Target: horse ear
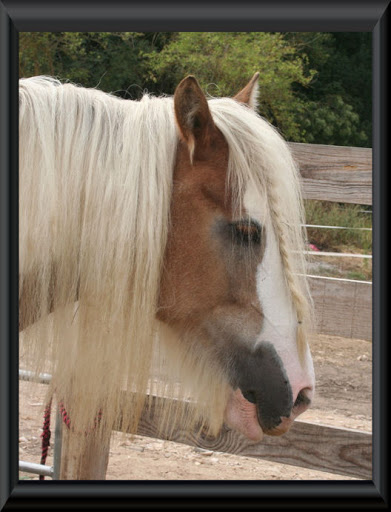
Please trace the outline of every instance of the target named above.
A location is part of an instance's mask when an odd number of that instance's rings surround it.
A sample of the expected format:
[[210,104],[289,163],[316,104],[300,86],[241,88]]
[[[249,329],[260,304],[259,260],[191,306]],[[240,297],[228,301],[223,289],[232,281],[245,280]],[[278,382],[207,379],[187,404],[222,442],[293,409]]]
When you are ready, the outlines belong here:
[[174,104],[176,119],[182,139],[187,143],[189,150],[191,162],[193,159],[195,150],[205,148],[210,145],[213,135],[217,130],[213,121],[206,98],[194,76],[188,76],[180,82],[176,89],[174,96]]
[[246,86],[239,92],[234,96],[234,99],[242,103],[246,104],[254,110],[256,110],[258,102],[259,76],[259,72],[256,72],[252,78]]

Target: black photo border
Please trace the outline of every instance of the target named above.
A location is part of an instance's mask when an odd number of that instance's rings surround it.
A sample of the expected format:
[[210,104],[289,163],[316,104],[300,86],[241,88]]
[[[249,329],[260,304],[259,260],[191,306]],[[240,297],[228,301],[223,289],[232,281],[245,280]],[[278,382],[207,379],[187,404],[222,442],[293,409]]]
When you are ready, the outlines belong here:
[[[379,510],[388,508],[388,460],[387,373],[388,351],[385,320],[387,304],[385,294],[387,271],[385,261],[388,177],[388,76],[389,0],[266,0],[231,2],[180,0],[155,1],[113,0],[108,2],[87,0],[0,0],[0,285],[1,316],[0,321],[0,390],[1,394],[0,433],[1,510],[67,510],[73,508],[85,510],[126,510],[143,509],[194,510],[207,506],[212,509],[227,510],[259,509],[264,510],[330,510],[335,507],[346,510]],[[76,482],[40,481],[18,481],[18,153],[18,31],[141,31],[371,31],[373,35],[373,221],[374,256],[373,262],[373,479],[366,481],[228,481],[167,481]]]

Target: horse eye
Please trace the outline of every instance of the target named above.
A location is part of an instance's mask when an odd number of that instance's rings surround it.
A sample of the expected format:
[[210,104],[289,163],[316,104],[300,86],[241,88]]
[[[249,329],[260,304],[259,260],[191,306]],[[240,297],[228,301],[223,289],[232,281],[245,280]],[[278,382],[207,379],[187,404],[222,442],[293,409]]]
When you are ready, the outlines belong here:
[[243,245],[250,245],[254,244],[258,245],[261,243],[262,235],[262,228],[259,224],[254,221],[248,221],[244,220],[242,221],[238,221],[231,223],[232,235],[233,241],[238,244]]

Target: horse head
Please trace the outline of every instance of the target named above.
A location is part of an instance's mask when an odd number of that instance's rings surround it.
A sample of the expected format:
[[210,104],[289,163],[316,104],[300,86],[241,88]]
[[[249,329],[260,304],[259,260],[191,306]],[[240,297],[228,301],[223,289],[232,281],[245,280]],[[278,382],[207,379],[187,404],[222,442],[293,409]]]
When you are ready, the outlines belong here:
[[[196,352],[203,353],[211,368],[226,379],[229,390],[225,400],[225,422],[251,439],[260,440],[263,434],[279,435],[287,431],[296,417],[307,409],[313,397],[314,385],[313,365],[307,342],[298,339],[302,325],[305,300],[298,289],[297,277],[292,267],[288,244],[289,232],[284,217],[285,201],[298,202],[294,191],[279,189],[283,176],[272,176],[280,170],[268,169],[266,155],[273,161],[288,152],[284,143],[274,130],[257,115],[255,111],[259,74],[256,74],[244,89],[231,99],[208,101],[194,77],[188,76],[177,87],[174,98],[174,109],[179,138],[173,181],[169,230],[159,294],[158,319],[166,324]],[[240,135],[230,135],[226,125],[219,122],[229,111],[236,112],[231,123]],[[245,155],[248,175],[237,173],[241,158],[234,159],[235,151]],[[268,138],[257,137],[256,131],[259,127],[265,130]],[[235,145],[244,146],[238,151]]]

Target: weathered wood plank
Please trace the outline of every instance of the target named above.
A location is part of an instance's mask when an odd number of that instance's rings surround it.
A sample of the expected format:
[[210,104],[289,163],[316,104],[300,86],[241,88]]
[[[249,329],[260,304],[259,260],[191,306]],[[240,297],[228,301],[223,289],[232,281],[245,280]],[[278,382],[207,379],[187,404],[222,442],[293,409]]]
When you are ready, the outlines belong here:
[[61,429],[62,437],[61,441],[62,445],[59,480],[104,480],[106,474],[109,458],[111,431],[106,431],[104,435],[98,438],[91,436],[86,437],[85,433],[78,433],[64,427]]
[[309,277],[309,284],[315,308],[315,316],[317,332],[332,335],[369,340],[372,340],[372,284],[368,282],[317,277]]
[[372,437],[370,433],[310,423],[302,421],[296,421],[288,433],[278,438],[265,437],[263,442],[257,445],[256,449],[251,447],[241,450],[241,455],[261,457],[268,460],[324,471],[366,479],[372,479]]
[[372,205],[372,149],[311,144],[289,143],[294,157],[299,166],[301,175],[303,179],[304,198],[311,199]]
[[[372,437],[370,433],[315,424],[302,421],[296,421],[289,432],[279,437],[265,436],[261,442],[257,443],[252,442],[236,432],[225,427],[218,437],[208,437],[197,431],[187,432],[176,426],[171,425],[166,429],[157,429],[161,407],[166,398],[152,397],[150,407],[145,410],[138,429],[138,435],[173,441],[210,450],[257,458],[322,471],[345,475],[363,479],[372,479]],[[175,400],[170,400],[173,414],[175,418]],[[260,474],[263,468],[260,462]]]

